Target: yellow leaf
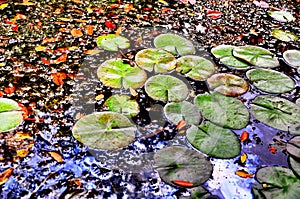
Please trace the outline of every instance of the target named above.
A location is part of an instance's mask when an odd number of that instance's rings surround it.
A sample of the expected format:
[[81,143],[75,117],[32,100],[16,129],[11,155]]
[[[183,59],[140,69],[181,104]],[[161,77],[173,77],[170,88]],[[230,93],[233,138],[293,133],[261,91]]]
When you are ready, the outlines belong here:
[[68,22],[73,20],[70,18],[59,18],[57,19],[63,21]]
[[61,155],[55,152],[48,152],[55,161],[56,159],[56,161],[61,163],[62,161],[63,163],[63,159]]
[[84,54],[95,55],[93,54],[97,54],[104,51],[96,49],[90,49],[92,50],[87,50],[83,52]]
[[168,2],[167,2],[163,0],[159,0],[157,1],[165,5],[169,5]]
[[95,97],[95,100],[101,100],[105,97],[104,96],[103,94],[99,94],[99,95]]
[[68,50],[72,51],[78,49],[78,47],[76,46],[72,46],[68,48],[70,49]]
[[87,11],[88,13],[92,13],[94,11],[89,7],[88,6]]
[[240,158],[241,163],[244,164],[246,162],[247,158],[247,153],[246,155],[245,153],[241,155]]
[[33,138],[29,133],[25,133],[21,131],[20,131],[18,132],[14,135],[14,138],[17,140],[29,139],[33,139]]
[[43,51],[48,48],[45,46],[36,46],[35,49],[37,51]]
[[8,6],[10,4],[1,4],[0,6],[0,10],[2,10]]
[[29,150],[27,149],[19,149],[21,150],[17,150],[17,155],[22,158],[27,156],[29,152]]
[[130,89],[129,87],[131,95],[135,97],[135,96],[139,95],[138,94],[134,89],[130,87]]
[[0,67],[5,66],[6,65],[4,61],[3,63],[0,63]]

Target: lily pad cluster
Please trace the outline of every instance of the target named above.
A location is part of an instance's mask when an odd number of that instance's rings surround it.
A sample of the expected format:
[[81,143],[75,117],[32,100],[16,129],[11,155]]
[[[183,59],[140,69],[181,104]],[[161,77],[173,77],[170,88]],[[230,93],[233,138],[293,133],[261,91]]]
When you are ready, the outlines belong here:
[[19,125],[23,120],[22,112],[20,107],[16,101],[10,99],[4,98],[0,98],[0,132],[5,132],[13,129]]

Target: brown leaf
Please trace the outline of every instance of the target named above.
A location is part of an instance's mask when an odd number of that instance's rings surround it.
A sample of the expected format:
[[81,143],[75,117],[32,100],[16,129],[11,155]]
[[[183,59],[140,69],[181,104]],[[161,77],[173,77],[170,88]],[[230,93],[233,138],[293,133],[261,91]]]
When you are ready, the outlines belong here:
[[7,169],[0,174],[0,185],[4,184],[9,178],[11,176],[14,169],[13,168],[9,168]]
[[54,160],[55,160],[60,163],[63,162],[64,162],[62,156],[59,154],[55,152],[48,152]]

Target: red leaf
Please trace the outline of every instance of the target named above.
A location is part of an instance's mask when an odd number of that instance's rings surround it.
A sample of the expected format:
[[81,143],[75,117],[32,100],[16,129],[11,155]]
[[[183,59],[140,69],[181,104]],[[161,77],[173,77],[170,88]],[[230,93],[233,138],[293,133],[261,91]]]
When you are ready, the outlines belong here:
[[249,133],[245,131],[243,131],[240,137],[241,142],[243,142],[249,139]]
[[14,31],[18,31],[18,25],[12,25],[11,29]]
[[46,60],[48,59],[42,58],[41,59],[41,60],[44,64],[49,65],[50,65],[50,61]]
[[271,153],[276,154],[277,153],[277,149],[272,147],[268,148],[268,149]]
[[64,62],[66,62],[67,56],[67,54],[64,54],[62,55],[55,60],[55,62],[56,64]]
[[186,126],[187,124],[188,123],[184,120],[180,120],[182,121],[179,121],[176,127],[176,129],[180,129]]
[[221,17],[222,15],[222,13],[218,11],[212,10],[206,12],[206,16],[212,19],[217,19]]
[[7,94],[11,94],[15,91],[15,87],[13,86],[9,87],[6,87],[4,90],[5,93]]
[[185,187],[192,187],[195,185],[191,182],[179,180],[173,180],[172,183],[173,183],[180,186]]
[[110,29],[115,29],[116,27],[117,26],[110,21],[106,21],[105,24],[106,27]]
[[67,76],[66,73],[60,72],[55,73],[51,74],[52,79],[55,84],[59,86],[63,85],[64,83],[64,81],[62,80],[66,79]]

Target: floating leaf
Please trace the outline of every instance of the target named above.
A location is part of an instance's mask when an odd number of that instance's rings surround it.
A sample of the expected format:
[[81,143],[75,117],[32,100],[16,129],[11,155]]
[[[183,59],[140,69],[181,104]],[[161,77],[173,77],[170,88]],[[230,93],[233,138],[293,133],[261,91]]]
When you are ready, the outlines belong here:
[[288,50],[284,52],[283,55],[284,60],[290,65],[299,69],[300,67],[300,50]]
[[64,81],[67,77],[66,73],[62,72],[59,72],[51,74],[52,79],[54,83],[58,86],[60,86],[64,84]]
[[206,16],[212,19],[217,19],[221,17],[222,15],[223,14],[219,11],[214,10],[210,10],[206,12]]
[[10,4],[4,3],[0,5],[0,10],[4,10],[5,8],[9,6],[9,5]]
[[77,140],[81,142],[85,145],[93,148],[107,150],[113,150],[125,147],[134,141],[136,128],[134,124],[126,117],[121,114],[113,112],[98,112],[85,116],[78,121],[74,126],[72,130],[73,135]]
[[156,48],[161,48],[176,55],[181,55],[181,56],[190,54],[194,54],[195,50],[195,47],[194,47],[192,42],[180,36],[173,34],[161,34],[154,39],[154,44]]
[[195,80],[199,80],[201,81],[205,80],[212,75],[215,71],[215,65],[210,61],[202,57],[198,56],[188,55],[189,56],[184,56],[180,58],[177,60],[177,64],[176,71],[186,75],[187,76]]
[[235,157],[240,154],[240,143],[238,138],[231,130],[220,127],[209,122],[206,122],[197,127],[193,125],[193,126],[188,129],[186,135],[187,139],[195,148],[208,155],[217,158],[231,158]]
[[249,87],[248,83],[242,78],[238,76],[232,74],[222,73],[218,73],[220,74],[215,74],[207,79],[207,82],[210,88],[210,89],[214,89],[217,92],[227,96],[237,96],[246,93]]
[[240,141],[243,142],[244,142],[249,139],[249,133],[247,131],[243,131],[240,137]]
[[107,34],[109,35],[99,36],[97,39],[97,45],[106,50],[111,51],[117,51],[120,49],[125,49],[130,47],[130,41],[126,38],[122,36],[111,34]]
[[276,20],[282,22],[290,22],[295,20],[295,18],[291,13],[281,10],[279,11],[269,11],[268,14],[270,16]]
[[120,113],[130,117],[136,116],[139,112],[139,106],[137,102],[135,100],[131,100],[129,95],[113,95],[107,99],[104,104],[104,107],[108,107],[108,110],[111,111]]
[[110,59],[101,64],[97,71],[97,73],[98,77],[104,85],[115,88],[120,88],[124,87],[125,89],[132,88],[137,88],[142,86],[146,80],[147,76],[146,72],[136,66],[132,66],[121,59]]
[[230,67],[232,67],[238,69],[245,69],[249,68],[249,64],[245,62],[240,60],[233,56],[233,50],[235,47],[236,46],[228,45],[220,45],[211,49],[211,53],[217,58],[224,64]]
[[61,63],[66,62],[68,55],[67,54],[63,54],[55,60],[55,64],[57,64]]
[[278,29],[273,29],[272,32],[272,36],[282,41],[288,42],[293,41],[297,41],[299,39],[295,34],[291,32]]
[[247,159],[247,154],[245,153],[243,153],[240,157],[240,161],[243,165],[246,161]]
[[169,103],[164,107],[164,113],[167,119],[174,123],[175,124],[177,124],[183,120],[190,124],[198,125],[200,122],[201,116],[197,106],[189,102],[185,101],[176,103],[175,102]]
[[259,96],[254,99],[251,105],[251,110],[255,118],[260,121],[274,128],[285,131],[289,131],[296,134],[300,134],[300,107],[286,99],[278,97],[268,96]]
[[196,186],[192,183],[187,181],[177,180],[173,180],[172,183],[179,186],[184,187],[193,187]]
[[286,145],[286,149],[289,154],[294,157],[299,159],[300,157],[300,136],[295,136],[295,137],[288,141],[288,143]]
[[195,96],[197,97],[194,100],[194,104],[196,104],[200,110],[202,116],[214,123],[223,127],[228,128],[236,129],[240,129],[244,127],[248,124],[249,120],[249,113],[246,107],[242,102],[235,98],[229,97],[216,93],[210,94],[206,93]]
[[277,57],[273,53],[266,49],[260,47],[247,45],[249,46],[243,46],[237,47],[233,49],[233,55],[238,58],[243,60],[251,64],[256,66],[270,68],[279,66],[279,63]]
[[110,29],[115,29],[116,27],[116,25],[110,21],[106,21],[105,24],[106,27]]
[[274,70],[264,69],[253,69],[248,71],[247,71],[246,75],[248,79],[252,82],[254,86],[263,91],[270,93],[284,93],[290,91],[294,89],[295,85],[294,81],[291,78],[284,74]]
[[277,153],[277,149],[273,147],[269,147],[268,149],[271,153],[276,154]]
[[299,159],[296,159],[291,156],[289,156],[289,163],[291,167],[291,168],[298,177],[300,177],[300,164]]
[[145,85],[145,90],[148,95],[155,100],[158,100],[166,102],[179,102],[185,100],[188,96],[189,91],[187,86],[184,82],[177,78],[169,75],[158,75],[150,77],[146,82]]
[[293,174],[292,170],[286,168],[280,167],[274,166],[276,167],[266,167],[262,168],[257,171],[256,176],[257,180],[262,184],[266,184],[267,187],[263,190],[261,191],[267,199],[295,199],[299,198],[300,192],[300,180]]
[[82,37],[83,35],[82,31],[79,29],[73,28],[71,31],[71,35],[75,37]]
[[170,71],[174,69],[176,65],[176,60],[174,56],[170,53],[166,51],[161,49],[149,48],[150,49],[145,49],[138,52],[135,57],[135,60],[138,66],[150,72],[154,70],[157,73],[165,73]]
[[198,186],[205,182],[211,176],[212,170],[212,165],[208,159],[203,155],[194,150],[179,146],[171,146],[173,147],[168,147],[158,151],[154,156],[155,160],[155,167],[159,174],[162,179],[169,184],[177,186],[182,186],[182,183],[179,184],[178,182],[188,182],[192,186]]
[[14,168],[9,168],[5,170],[0,174],[0,186],[3,184],[9,179],[13,172]]
[[60,163],[64,162],[62,156],[59,154],[55,152],[48,152],[54,160]]
[[5,98],[0,98],[0,132],[3,132],[11,130],[18,126],[22,121],[23,119],[21,108],[19,107],[18,103],[13,100]]
[[254,174],[251,174],[246,171],[242,170],[239,170],[234,173],[240,177],[245,178],[253,178]]

